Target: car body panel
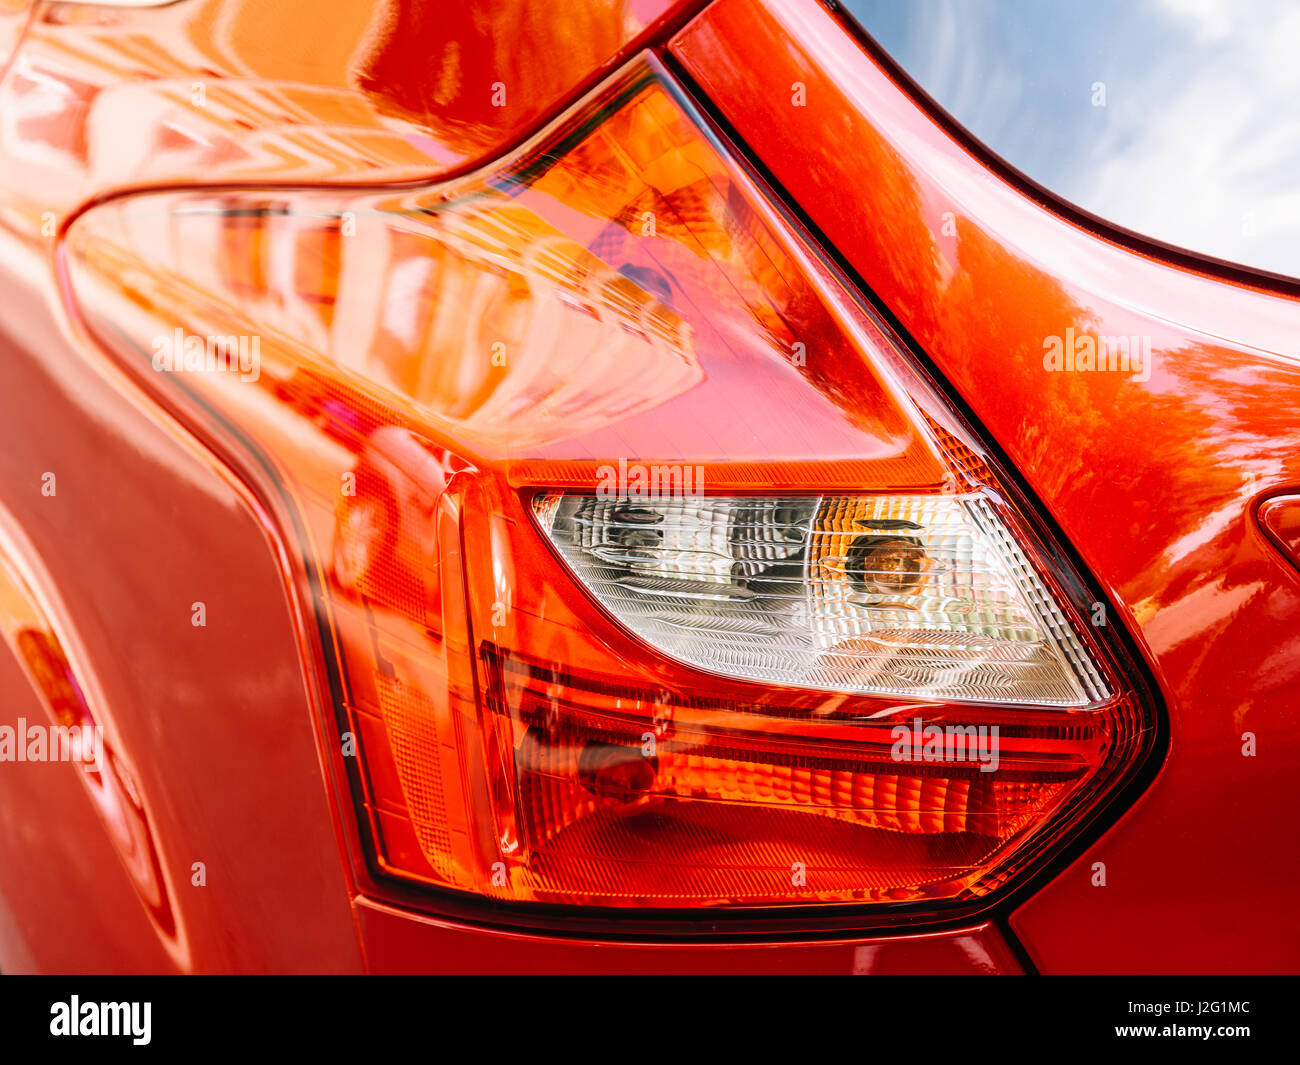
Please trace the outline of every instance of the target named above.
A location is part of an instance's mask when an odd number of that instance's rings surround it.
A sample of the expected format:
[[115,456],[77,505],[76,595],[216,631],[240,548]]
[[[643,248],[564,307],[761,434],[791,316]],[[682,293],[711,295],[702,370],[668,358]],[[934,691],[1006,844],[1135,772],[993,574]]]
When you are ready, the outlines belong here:
[[[1295,287],[1251,275],[1169,262],[1087,227],[1030,195],[914,102],[831,13],[813,0],[719,0],[674,39],[672,52],[759,159],[924,351],[1012,462],[1121,612],[1120,622],[1136,637],[1167,702],[1171,744],[1166,764],[1149,790],[1115,827],[1016,912],[1012,923],[1036,964],[1045,971],[1292,970],[1300,953],[1300,931],[1292,917],[1300,857],[1286,842],[1298,805],[1289,769],[1300,755],[1296,633],[1300,627],[1300,582],[1252,520],[1255,501],[1300,481],[1300,310]],[[1083,334],[1150,337],[1152,373],[1045,372],[1045,337]],[[792,102],[801,82],[806,106]]]
[[[443,918],[372,898],[334,751],[324,749],[312,655],[285,550],[255,494],[100,354],[68,307],[58,273],[58,235],[82,209],[125,190],[171,186],[434,182],[496,157],[644,44],[664,40],[699,4],[589,2],[562,33],[521,17],[522,4],[482,2],[445,20],[430,6],[409,9],[425,37],[371,20],[369,3],[320,8],[293,0],[190,0],[141,11],[39,4],[0,90],[0,501],[21,533],[15,566],[43,573],[59,595],[37,605],[53,617],[119,751],[166,883],[171,923],[159,914],[75,765],[31,764],[0,772],[0,969],[7,971],[626,971],[1021,972],[1023,958],[1000,922],[886,934],[726,936],[706,927],[689,942],[512,929],[509,911]],[[1259,968],[1294,967],[1298,935],[1288,917],[1297,858],[1281,844],[1296,808],[1287,780],[1297,752],[1293,637],[1300,614],[1300,579],[1252,519],[1250,502],[1300,482],[1295,441],[1297,303],[1277,286],[1160,261],[1052,212],[981,161],[892,82],[837,19],[814,1],[719,0],[677,38],[671,54],[949,380],[1025,478],[1120,611],[1169,703],[1171,753],[1147,796],[1011,918],[1035,963],[1046,970]],[[1044,331],[1083,325],[1154,334],[1157,354],[1179,353],[1143,383],[1035,372]],[[38,693],[10,651],[0,647],[1,725],[46,714]],[[494,71],[495,54],[507,55],[506,108],[494,108],[454,70]],[[27,15],[11,0],[0,19],[0,54]],[[808,108],[782,108],[795,81],[808,88]],[[1241,756],[1244,731],[1258,736],[1258,757]],[[1094,861],[1107,863],[1107,887],[1092,887]],[[393,43],[378,63],[375,40]]]
[[[81,209],[125,189],[166,184],[276,181],[291,183],[436,177],[475,158],[411,160],[404,140],[375,136],[384,165],[356,167],[354,146],[330,124],[357,101],[313,92],[300,125],[276,168],[252,131],[230,133],[237,151],[212,140],[212,118],[184,95],[195,78],[210,87],[219,80],[187,51],[208,27],[236,24],[256,5],[212,3],[130,11],[39,8],[22,56],[0,86],[0,290],[6,310],[0,325],[0,493],[17,532],[8,550],[15,570],[36,574],[29,611],[53,619],[76,684],[84,690],[120,759],[137,824],[134,836],[118,832],[75,764],[29,763],[0,772],[0,852],[14,859],[0,862],[0,969],[9,972],[461,971],[474,970],[880,971],[1017,972],[1022,968],[998,928],[988,924],[904,937],[846,936],[829,941],[744,942],[707,931],[683,943],[550,936],[421,916],[369,900],[363,860],[343,819],[335,753],[322,750],[290,565],[259,502],[221,463],[98,353],[60,292],[58,234]],[[0,650],[6,724],[56,718],[7,646]],[[478,148],[490,153],[522,127],[508,123]],[[253,66],[232,43],[220,62],[231,70]],[[156,854],[159,878],[141,876],[141,855]],[[138,152],[114,141],[128,135]]]
[[7,225],[37,228],[48,210],[60,225],[72,208],[130,186],[425,181],[470,169],[510,147],[693,7],[673,0],[624,0],[578,5],[563,19],[528,12],[535,5],[507,0],[458,5],[374,3],[356,0],[324,6],[301,0],[189,0],[156,8],[120,8],[38,3],[0,95],[0,158],[4,162]]
[[[359,965],[360,955],[334,828],[335,815],[322,778],[288,598],[266,530],[226,475],[189,440],[87,364],[51,290],[42,257],[4,237],[1,278],[7,306],[22,304],[23,316],[7,315],[0,348],[6,384],[0,391],[0,492],[62,598],[66,639],[84,650],[77,681],[103,695],[96,709],[131,775],[166,880],[166,917],[159,918],[131,875],[132,854],[113,845],[113,834],[81,782],[81,768],[67,763],[6,764],[0,776],[6,831],[0,890],[20,950],[0,959],[6,972],[33,962],[38,970],[318,970]],[[37,719],[22,676],[5,690],[5,724]],[[206,625],[192,625],[196,602],[204,603]],[[15,665],[6,648],[6,674]]]
[[[0,971],[350,971],[364,964],[352,910],[351,858],[321,759],[291,594],[278,544],[252,498],[216,460],[99,357],[63,304],[56,266],[57,233],[79,209],[126,186],[260,181],[290,183],[435,178],[492,156],[619,61],[674,5],[653,0],[590,5],[585,17],[564,26],[534,20],[500,57],[510,106],[491,106],[492,83],[470,87],[447,76],[435,92],[425,54],[404,50],[410,31],[374,34],[375,6],[222,1],[133,10],[41,4],[33,11],[22,48],[0,83],[0,290],[3,294],[0,494],[62,599],[65,630],[85,656],[73,665],[82,686],[102,692],[100,714],[127,764],[166,881],[167,915],[160,919],[132,873],[132,844],[116,845],[73,765],[29,763],[0,774],[1,852],[22,857],[0,863]],[[432,8],[403,12],[402,18],[437,22],[444,56],[487,77],[504,38],[485,29],[517,22],[519,4],[446,17]],[[5,725],[42,718],[41,702],[9,651],[4,649]],[[27,14],[11,2],[4,10],[4,40],[16,42]],[[394,84],[430,102],[426,113],[384,95]],[[396,65],[367,82],[367,64]],[[202,628],[191,623],[199,601],[207,613]]]

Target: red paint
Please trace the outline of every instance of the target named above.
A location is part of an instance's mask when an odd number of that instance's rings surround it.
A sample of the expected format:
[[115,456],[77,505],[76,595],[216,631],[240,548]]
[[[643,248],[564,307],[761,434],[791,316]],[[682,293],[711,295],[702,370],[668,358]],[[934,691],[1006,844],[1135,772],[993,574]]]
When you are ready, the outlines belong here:
[[[1300,627],[1300,584],[1253,526],[1253,500],[1300,477],[1300,361],[1296,356],[1300,306],[1293,296],[1252,286],[1247,275],[1200,273],[1164,262],[1081,228],[1026,196],[955,140],[888,77],[815,0],[720,0],[678,37],[672,49],[768,168],[903,324],[1011,459],[1121,611],[1118,620],[1135,636],[1168,702],[1172,749],[1157,781],[1116,827],[1017,911],[1012,922],[1037,964],[1047,971],[1294,970],[1300,963],[1300,928],[1292,917],[1300,854],[1285,844],[1300,807],[1290,770],[1300,753],[1295,633]],[[1150,336],[1155,370],[1145,382],[1116,372],[1046,372],[1044,339],[1064,332]],[[807,107],[790,106],[794,82],[806,83]],[[1107,887],[1092,886],[1092,865],[1106,863]],[[1258,740],[1255,758],[1241,753],[1247,731]]]
[[[40,3],[1,89],[5,119],[0,125],[0,160],[4,161],[6,226],[37,234],[46,210],[62,222],[78,205],[120,188],[177,184],[370,182],[427,179],[472,168],[512,146],[658,34],[680,21],[694,5],[687,0],[597,0],[570,7],[560,19],[524,0],[478,0],[473,4],[339,2],[325,6],[306,0],[218,0],[139,9]],[[18,0],[0,0],[0,54],[21,23]]]
[[[490,899],[645,911],[817,904],[816,920],[865,903],[860,923],[969,919],[1022,881],[1138,767],[1150,745],[1149,715],[1124,666],[1094,645],[1112,683],[1066,708],[976,708],[939,694],[859,697],[726,679],[687,668],[603,617],[549,550],[518,496],[546,485],[593,492],[600,464],[626,456],[706,463],[709,493],[913,489],[940,503],[947,484],[1003,501],[1007,483],[975,458],[982,451],[879,326],[862,315],[861,333],[850,328],[852,297],[836,285],[820,298],[810,280],[825,264],[797,257],[795,235],[764,219],[758,192],[710,146],[658,67],[640,61],[585,108],[491,176],[388,196],[310,192],[128,195],[88,209],[66,231],[63,250],[70,295],[94,338],[261,491],[287,551],[302,561],[297,593],[319,622],[331,683],[322,746],[336,747],[340,730],[357,735],[352,789],[377,870]],[[1001,776],[986,789],[973,774],[898,773],[892,728],[918,714],[1001,730]],[[213,322],[262,340],[258,373],[236,383],[226,371],[158,374],[150,348]],[[636,793],[597,784],[590,759],[648,768]],[[798,798],[847,785],[858,795],[852,813]],[[653,234],[616,224],[653,206],[661,222]],[[1074,630],[1091,642],[1088,598],[1073,604]],[[793,751],[809,782],[785,791]],[[654,769],[642,754],[644,728],[659,737]],[[590,232],[599,231],[603,260],[583,249]],[[354,493],[339,496],[342,471],[352,471]],[[660,303],[631,278],[669,293]],[[1025,514],[1003,514],[1027,535]],[[911,903],[908,919],[885,906]]]
[[[622,943],[499,932],[429,920],[361,901],[370,885],[338,815],[345,799],[319,746],[303,662],[284,561],[259,506],[243,486],[103,359],[62,304],[51,255],[59,227],[82,206],[127,185],[199,181],[315,181],[435,176],[473,159],[459,148],[445,158],[419,134],[376,120],[373,94],[341,83],[354,66],[302,33],[303,48],[265,48],[252,28],[271,5],[228,5],[133,11],[42,7],[21,60],[0,85],[0,224],[1,360],[7,385],[0,393],[0,491],[60,600],[77,654],[73,669],[99,696],[95,711],[133,767],[131,787],[170,889],[173,922],[158,924],[133,872],[133,846],[117,841],[77,767],[59,764],[6,765],[0,778],[0,968],[6,971],[261,971],[568,968],[689,970],[938,968],[947,971],[1019,971],[998,932],[988,926],[887,941],[842,937],[831,944]],[[564,76],[561,95],[599,76],[616,58],[593,63],[582,34],[572,43],[572,63],[555,63],[555,44],[543,35],[519,43],[539,67]],[[5,724],[55,713],[9,651],[0,654]],[[593,18],[650,26],[664,8],[637,2],[628,21],[621,5],[593,5]],[[478,150],[490,154],[527,129],[527,115],[478,134]],[[291,76],[307,85],[290,103],[264,83]],[[357,129],[372,138],[373,165],[355,152]],[[205,84],[206,112],[190,102],[195,80]],[[426,132],[450,143],[455,129],[437,121]],[[204,602],[206,626],[191,625],[194,601]],[[46,471],[58,478],[54,496],[40,492]],[[290,22],[312,17],[280,3]],[[555,94],[535,103],[552,111],[562,100]]]
[[[520,20],[537,5],[475,3],[509,33],[484,33],[470,16],[436,17],[423,52],[363,3],[225,2],[134,11],[41,4],[0,87],[0,500],[38,550],[114,732],[174,898],[175,932],[158,925],[77,766],[5,765],[0,773],[0,969],[7,971],[508,970],[553,971],[1019,970],[1002,937],[989,925],[924,935],[773,943],[623,941],[557,937],[432,919],[362,899],[368,887],[340,816],[341,791],[319,743],[286,563],[254,498],[205,450],[105,361],[63,305],[52,264],[56,230],[86,204],[125,187],[229,182],[254,185],[431,180],[490,160],[682,16],[664,4],[589,3],[581,29]],[[922,111],[815,0],[720,0],[678,38],[673,51],[746,142],[924,350],[1027,482],[1116,606],[1169,707],[1170,753],[1157,779],[1117,825],[1017,909],[1010,924],[1044,971],[1297,969],[1300,950],[1294,911],[1297,727],[1299,579],[1254,518],[1256,502],[1300,484],[1298,309],[1294,294],[1228,271],[1190,268],[1082,227],[1026,196]],[[1150,378],[1043,371],[1044,338],[1066,331],[1149,336],[1156,363]],[[49,713],[18,660],[0,650],[0,724]],[[506,70],[508,108],[484,108],[481,82],[453,77]],[[0,7],[0,53],[18,40],[23,4]],[[1288,543],[1289,518],[1262,506],[1260,522]],[[805,83],[807,107],[790,107],[793,82]],[[190,625],[193,601],[206,603],[207,626]],[[43,473],[57,473],[58,494],[41,495]],[[1093,887],[1093,862],[1105,862],[1106,887]]]
[[1290,494],[1271,497],[1261,502],[1257,511],[1257,517],[1260,525],[1283,554],[1300,568],[1300,495]]

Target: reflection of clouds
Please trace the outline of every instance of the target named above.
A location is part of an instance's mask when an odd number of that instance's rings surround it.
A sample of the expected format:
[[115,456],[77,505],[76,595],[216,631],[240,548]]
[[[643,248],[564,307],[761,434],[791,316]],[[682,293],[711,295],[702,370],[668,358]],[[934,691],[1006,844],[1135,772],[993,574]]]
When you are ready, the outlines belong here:
[[[1262,0],[1245,7],[1222,0],[1106,0],[1085,6],[1061,2],[1020,6],[940,0],[897,6],[879,0],[850,0],[863,24],[917,81],[974,134],[1020,170],[1068,200],[1116,224],[1178,246],[1300,277],[1300,197],[1295,196],[1292,177],[1300,166],[1300,63],[1300,8],[1284,0]],[[1092,107],[1093,83],[1105,82],[1107,107]]]

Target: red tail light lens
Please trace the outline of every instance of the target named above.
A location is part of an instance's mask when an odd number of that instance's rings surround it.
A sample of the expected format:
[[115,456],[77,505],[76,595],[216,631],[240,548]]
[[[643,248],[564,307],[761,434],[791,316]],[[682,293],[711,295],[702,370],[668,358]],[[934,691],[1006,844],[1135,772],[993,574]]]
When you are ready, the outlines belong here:
[[1113,649],[1088,623],[1074,577],[999,483],[977,444],[888,333],[719,142],[654,63],[644,59],[498,172],[424,190],[156,193],[94,207],[67,234],[67,271],[88,327],[264,491],[301,553],[300,594],[318,618],[340,724],[359,740],[356,783],[376,866],[394,876],[504,900],[661,909],[863,903],[968,904],[1031,870],[1098,811],[1135,769],[1150,743],[1149,713]]

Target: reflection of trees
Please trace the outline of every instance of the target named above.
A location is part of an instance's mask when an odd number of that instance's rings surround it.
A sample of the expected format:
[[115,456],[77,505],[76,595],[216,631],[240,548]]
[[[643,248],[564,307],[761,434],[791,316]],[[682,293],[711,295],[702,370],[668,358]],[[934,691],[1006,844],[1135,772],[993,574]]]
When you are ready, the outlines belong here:
[[[1070,326],[1077,332],[1093,331],[1097,323],[1057,280],[1019,259],[964,217],[958,221],[957,264],[936,323],[936,344],[942,344],[944,370],[962,393],[987,399],[1000,395],[999,382],[1014,387],[1044,384],[1049,387],[1031,389],[1040,401],[1019,411],[1015,442],[1028,468],[1053,471],[1053,483],[1037,485],[1049,497],[1065,483],[1093,474],[1087,463],[1089,445],[1105,428],[1106,418],[1088,398],[1092,382],[1083,373],[1054,374],[1049,382],[1043,368],[1043,338],[1063,335]],[[1064,451],[1072,453],[1073,462],[1068,468],[1059,462]]]
[[[1206,523],[1202,541],[1190,546],[1182,576],[1169,583],[1159,572],[1147,571],[1138,581],[1146,595],[1160,594],[1165,601],[1176,599],[1201,583],[1216,583],[1225,590],[1272,579],[1255,565],[1223,565],[1223,559],[1235,549],[1246,514],[1252,476],[1271,477],[1290,466],[1293,470],[1300,455],[1300,421],[1295,406],[1273,401],[1300,385],[1294,369],[1249,358],[1227,346],[1198,343],[1163,352],[1159,366],[1179,381],[1157,409],[1159,420],[1148,413],[1142,427],[1141,444],[1169,457],[1162,470],[1170,480],[1168,495],[1181,501],[1184,529],[1190,529],[1199,514]],[[1216,511],[1222,512],[1217,522],[1210,522]]]
[[[958,226],[958,263],[944,303],[941,329],[945,370],[963,393],[975,396],[1015,427],[1014,451],[1046,500],[1068,492],[1101,517],[1114,515],[1116,499],[1128,500],[1130,510],[1125,524],[1097,529],[1095,535],[1125,537],[1141,567],[1156,564],[1159,552],[1174,536],[1153,535],[1153,526],[1168,530],[1185,529],[1223,505],[1238,490],[1251,463],[1274,451],[1277,444],[1246,431],[1244,420],[1232,428],[1231,406],[1243,412],[1248,402],[1243,386],[1224,381],[1219,375],[1236,354],[1227,349],[1192,348],[1152,351],[1159,380],[1173,379],[1179,387],[1157,389],[1117,372],[1046,372],[1043,366],[1043,338],[1055,335],[1136,332],[1144,326],[1118,327],[1083,308],[1059,281],[1021,259],[964,218]],[[1205,427],[1226,421],[1227,430],[1207,439]],[[1158,462],[1124,460],[1134,454],[1158,456]],[[1238,392],[1233,405],[1223,401]]]
[[[788,157],[766,160],[786,187],[797,192],[796,200],[815,211],[832,212],[835,240],[887,306],[923,344],[934,336],[942,294],[940,259],[924,207],[920,183],[909,165],[863,113],[844,99],[842,106],[819,106],[815,113],[820,125],[815,134],[800,141]],[[745,30],[763,39],[752,47],[753,54],[771,54],[775,65],[807,74],[809,100],[835,101],[843,98],[831,81],[813,69],[795,41],[772,20],[763,18]],[[768,111],[759,121],[781,123],[787,100],[750,101],[751,106],[765,105]],[[753,73],[743,68],[718,73],[717,85],[751,81]],[[726,47],[709,49],[709,61],[725,64],[740,52]],[[852,156],[852,170],[861,180],[845,183],[845,154]]]
[[[1295,408],[1274,399],[1298,387],[1296,370],[1222,345],[1195,343],[1153,350],[1154,381],[1143,384],[1119,372],[1045,372],[1043,339],[1051,335],[1140,333],[1157,325],[1149,319],[1117,319],[1089,311],[1059,281],[1021,259],[966,218],[958,226],[957,263],[931,343],[942,345],[942,368],[964,394],[977,397],[985,418],[1013,428],[1014,439],[1003,440],[1047,503],[1069,495],[1071,512],[1097,515],[1091,527],[1070,531],[1097,541],[1118,541],[1109,557],[1123,559],[1123,569],[1111,575],[1122,584],[1126,602],[1145,620],[1176,603],[1156,640],[1167,647],[1186,642],[1184,650],[1197,658],[1225,652],[1211,637],[1230,628],[1236,608],[1277,581],[1263,560],[1244,561],[1241,550],[1252,476],[1294,467],[1300,444]],[[1246,659],[1259,650],[1242,645]]]

